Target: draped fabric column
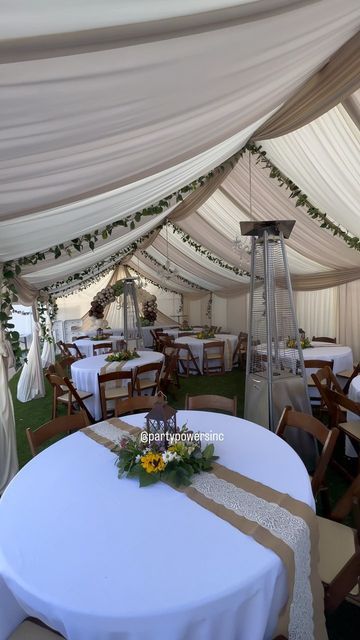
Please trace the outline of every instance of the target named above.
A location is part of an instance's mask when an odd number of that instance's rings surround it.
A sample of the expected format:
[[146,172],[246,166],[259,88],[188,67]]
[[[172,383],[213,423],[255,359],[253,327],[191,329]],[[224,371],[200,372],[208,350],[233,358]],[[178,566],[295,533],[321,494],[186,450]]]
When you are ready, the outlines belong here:
[[49,339],[44,339],[43,347],[41,355],[41,360],[42,368],[46,368],[50,365],[55,364],[55,342],[52,327],[52,323],[47,309],[45,322],[46,324],[46,333]]
[[41,328],[38,319],[38,314],[36,304],[35,302],[32,306],[34,320],[33,329],[33,337],[31,346],[28,355],[27,361],[24,365],[19,380],[17,390],[17,398],[22,402],[26,402],[36,398],[44,397],[45,393],[44,380],[41,360],[40,343],[40,336]]
[[5,489],[7,485],[13,477],[18,472],[18,462],[16,444],[16,436],[14,412],[12,399],[8,383],[8,369],[13,365],[12,360],[13,356],[11,348],[5,337],[4,330],[0,330],[0,496]]

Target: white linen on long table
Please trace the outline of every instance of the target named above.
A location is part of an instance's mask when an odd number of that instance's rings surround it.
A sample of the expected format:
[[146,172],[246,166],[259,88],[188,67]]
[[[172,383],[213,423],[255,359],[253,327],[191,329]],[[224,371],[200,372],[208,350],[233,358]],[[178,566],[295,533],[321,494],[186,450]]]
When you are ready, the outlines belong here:
[[[217,334],[213,339],[199,339],[194,336],[185,336],[176,339],[176,343],[181,343],[188,344],[195,358],[198,358],[199,367],[201,372],[203,371],[203,361],[204,343],[221,340],[225,342],[225,370],[230,371],[232,368],[232,357],[235,351],[238,339],[238,336],[229,334]],[[228,343],[231,351],[231,357],[227,361],[226,354],[226,350],[228,347]],[[211,366],[213,366],[219,361],[213,360]],[[180,351],[180,356],[184,353]]]
[[[35,615],[71,640],[113,640],[118,637],[128,640],[204,640],[223,638],[227,640],[271,640],[279,613],[287,599],[287,582],[285,569],[279,557],[207,510],[163,483],[140,489],[136,479],[118,479],[114,453],[78,432],[56,443],[37,456],[21,470],[6,490],[0,503],[0,577],[5,581],[1,589],[9,601],[9,590],[23,609],[23,615]],[[178,411],[177,425],[187,422],[189,429],[224,434],[224,440],[215,442],[220,464],[315,507],[306,468],[294,451],[282,440],[269,431],[245,420],[209,412]],[[8,607],[0,596],[0,640],[5,640],[10,629],[18,623],[18,611]],[[136,426],[143,426],[143,415],[126,416],[125,421]]]
[[[81,390],[91,392],[93,396],[84,401],[87,407],[96,420],[100,420],[102,415],[97,375],[107,363],[105,355],[94,356],[76,361],[71,366],[71,373],[72,379],[76,387]],[[151,363],[163,362],[165,356],[159,352],[145,351],[138,351],[140,357],[128,361],[123,364],[122,369],[124,371],[132,370],[136,367]],[[150,378],[150,372],[145,376]]]

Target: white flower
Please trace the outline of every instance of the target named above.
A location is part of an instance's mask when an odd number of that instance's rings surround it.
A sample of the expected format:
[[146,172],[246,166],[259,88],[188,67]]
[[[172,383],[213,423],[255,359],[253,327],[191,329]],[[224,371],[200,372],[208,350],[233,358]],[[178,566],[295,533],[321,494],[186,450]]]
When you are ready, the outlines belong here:
[[174,460],[178,461],[179,460],[182,458],[175,452],[167,451],[162,454],[162,458],[165,463],[168,463]]
[[140,462],[141,456],[138,454],[135,459],[135,463],[138,464]]

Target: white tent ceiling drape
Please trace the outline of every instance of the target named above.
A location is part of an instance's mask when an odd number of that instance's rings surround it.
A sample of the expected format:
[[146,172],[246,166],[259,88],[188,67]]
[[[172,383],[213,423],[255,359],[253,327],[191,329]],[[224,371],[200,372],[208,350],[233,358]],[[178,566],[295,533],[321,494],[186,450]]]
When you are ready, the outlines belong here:
[[[234,3],[226,0],[205,0],[200,4],[186,0],[170,2],[74,0],[61,3],[33,0],[30,9],[25,0],[5,0],[0,28],[0,203],[0,264],[42,251],[45,259],[22,265],[21,277],[16,280],[20,301],[31,305],[39,289],[50,286],[59,294],[78,284],[77,276],[88,278],[122,261],[157,283],[165,281],[158,268],[169,258],[179,277],[171,277],[171,289],[194,299],[212,293],[230,299],[247,291],[248,276],[233,269],[249,270],[249,260],[234,253],[233,243],[241,221],[289,217],[297,221],[288,244],[289,262],[296,291],[342,286],[336,304],[356,289],[360,274],[360,254],[309,217],[305,207],[298,206],[252,155],[251,159],[251,204],[249,155],[245,153],[231,172],[218,173],[178,208],[174,196],[162,212],[138,219],[131,227],[117,226],[98,240],[93,248],[65,252],[56,260],[50,248],[106,227],[157,203],[225,162],[258,133],[262,139],[267,126],[279,136],[282,113],[287,134],[261,142],[270,160],[305,192],[312,203],[353,234],[358,231],[359,137],[360,107],[356,46],[360,20],[359,0],[245,0]],[[343,79],[341,61],[354,52]],[[354,330],[344,330],[339,318],[339,334],[354,337]],[[168,242],[165,231],[156,229],[169,218]],[[310,113],[323,114],[309,123]],[[296,115],[291,119],[291,105],[296,105]],[[343,95],[346,88],[352,87],[352,95]],[[335,96],[341,96],[342,103],[335,105]],[[172,232],[171,220],[179,231]]]

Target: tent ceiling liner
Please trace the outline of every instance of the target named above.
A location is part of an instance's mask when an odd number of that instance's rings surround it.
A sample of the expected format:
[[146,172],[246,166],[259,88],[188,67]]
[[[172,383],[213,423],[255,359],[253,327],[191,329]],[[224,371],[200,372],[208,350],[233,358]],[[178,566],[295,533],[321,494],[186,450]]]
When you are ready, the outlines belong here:
[[[357,0],[256,0],[233,3],[222,0],[205,0],[200,5],[191,1],[157,2],[108,0],[100,6],[98,0],[71,0],[56,6],[43,0],[34,0],[30,11],[25,0],[6,0],[6,19],[0,25],[1,148],[0,163],[0,260],[4,262],[26,256],[102,228],[157,202],[223,163],[261,130],[290,104],[314,76],[321,85],[321,71],[356,34],[360,23],[360,6]],[[249,271],[249,260],[234,253],[233,240],[240,234],[239,221],[263,221],[271,219],[296,219],[295,229],[287,242],[290,268],[297,288],[325,287],[356,278],[360,271],[360,255],[309,217],[269,175],[270,171],[251,158],[251,207],[249,195],[249,157],[246,153],[230,173],[226,173],[207,197],[178,217],[176,206],[137,222],[134,229],[117,227],[109,237],[98,241],[93,251],[87,249],[56,259],[48,252],[45,260],[22,267],[22,281],[37,289],[62,281],[102,260],[111,265],[110,258],[156,228],[167,217],[201,249],[197,250],[170,229],[168,249],[163,232],[153,234],[146,247],[148,257],[141,252],[143,245],[123,260],[154,281],[162,281],[150,256],[163,265],[168,255],[180,276],[210,291],[242,291],[249,277],[235,274],[231,266]],[[359,226],[358,193],[360,145],[360,100],[358,91],[308,125],[261,143],[272,161],[305,192],[314,204],[355,235]],[[181,279],[171,278],[171,288],[186,293],[194,290]],[[17,20],[20,11],[30,19]]]

